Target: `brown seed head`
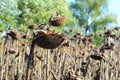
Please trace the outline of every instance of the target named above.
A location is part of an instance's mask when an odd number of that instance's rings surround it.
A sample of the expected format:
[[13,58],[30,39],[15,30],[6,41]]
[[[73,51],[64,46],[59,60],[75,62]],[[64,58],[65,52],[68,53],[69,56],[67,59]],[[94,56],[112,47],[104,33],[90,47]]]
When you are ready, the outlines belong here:
[[112,32],[111,30],[107,30],[105,33],[105,35],[109,36],[110,34],[111,36]]
[[81,35],[80,32],[77,32],[76,35]]
[[115,38],[117,36],[115,34],[111,34],[110,37]]
[[69,32],[72,32],[74,30],[70,29],[69,28]]
[[38,27],[34,24],[30,24],[29,26],[28,24],[28,28],[31,29],[36,29]]
[[120,30],[120,27],[115,27],[114,30]]
[[52,49],[56,48],[60,45],[62,44],[65,39],[63,34],[59,34],[55,32],[52,32],[46,33],[43,31],[37,31],[37,33],[35,35],[35,39],[34,40],[37,45],[43,48],[48,49]]
[[4,30],[2,29],[0,29],[1,34]]
[[49,22],[52,26],[60,26],[64,24],[66,20],[65,16],[62,16],[57,13],[57,16],[53,17],[53,15],[50,17]]
[[104,26],[104,30],[106,31],[107,30],[107,26]]
[[18,33],[13,30],[9,30],[7,33],[7,35],[11,37],[13,39],[20,39],[20,35],[16,34]]
[[13,54],[17,52],[13,49],[10,49],[9,52],[11,54]]

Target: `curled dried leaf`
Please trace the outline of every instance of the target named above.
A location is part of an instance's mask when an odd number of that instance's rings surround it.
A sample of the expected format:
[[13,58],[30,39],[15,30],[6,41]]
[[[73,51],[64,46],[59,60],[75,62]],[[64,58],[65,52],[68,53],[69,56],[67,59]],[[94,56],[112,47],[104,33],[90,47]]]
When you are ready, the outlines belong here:
[[101,60],[103,58],[101,57],[103,56],[94,54],[89,56],[91,57],[91,58],[95,60]]

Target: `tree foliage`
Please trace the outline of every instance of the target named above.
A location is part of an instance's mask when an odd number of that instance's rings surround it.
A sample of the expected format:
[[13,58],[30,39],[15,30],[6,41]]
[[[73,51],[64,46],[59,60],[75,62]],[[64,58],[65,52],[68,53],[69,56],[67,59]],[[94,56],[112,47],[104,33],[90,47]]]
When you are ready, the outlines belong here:
[[[5,28],[8,27],[8,25],[11,26],[16,26],[16,22],[17,22],[16,18],[17,12],[16,13],[17,4],[16,6],[17,3],[13,0],[0,0],[0,13],[1,11],[0,16],[0,27],[7,29]],[[7,27],[5,27],[5,26],[6,26]]]
[[25,29],[27,25],[32,23],[37,24],[42,23],[40,22],[48,23],[48,21],[50,17],[53,13],[55,15],[56,11],[60,13],[60,14],[65,16],[66,18],[66,24],[64,25],[69,26],[73,26],[76,22],[74,20],[74,16],[73,18],[72,12],[70,8],[69,3],[65,0],[1,0],[0,3],[0,12],[1,10],[0,17],[0,21],[1,19],[0,23],[4,24],[4,26],[7,25],[17,27],[15,28],[21,27]]
[[73,9],[74,16],[78,19],[78,22],[79,26],[85,29],[85,35],[87,35],[87,32],[91,32],[92,31],[96,32],[97,30],[101,28],[102,29],[104,28],[101,26],[106,25],[107,25],[107,24],[116,22],[115,16],[114,16],[111,14],[106,11],[108,11],[107,8],[108,5],[107,4],[108,0],[75,0],[75,2],[71,4],[71,6]]

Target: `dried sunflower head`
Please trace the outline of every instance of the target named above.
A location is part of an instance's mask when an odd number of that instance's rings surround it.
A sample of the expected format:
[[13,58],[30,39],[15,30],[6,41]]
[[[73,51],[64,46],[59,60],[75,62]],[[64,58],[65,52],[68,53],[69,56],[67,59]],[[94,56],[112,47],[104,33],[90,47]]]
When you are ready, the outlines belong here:
[[29,24],[28,27],[28,29],[36,29],[38,27],[34,24]]
[[120,30],[120,27],[116,26],[118,27],[114,27],[114,30]]
[[15,54],[17,52],[13,49],[9,49],[9,53],[11,54]]
[[58,13],[57,11],[57,16],[52,17],[54,16],[53,15],[50,17],[49,22],[52,26],[60,26],[64,24],[66,19],[65,16],[62,16],[58,14]]
[[65,39],[63,34],[59,34],[54,32],[47,32],[40,30],[35,33],[35,37],[34,40],[37,45],[43,48],[48,49],[52,49],[56,48],[60,45],[62,44]]
[[11,37],[13,39],[20,39],[20,36],[17,32],[13,30],[9,30],[7,33],[7,35]]
[[2,29],[0,29],[1,34],[4,30]]

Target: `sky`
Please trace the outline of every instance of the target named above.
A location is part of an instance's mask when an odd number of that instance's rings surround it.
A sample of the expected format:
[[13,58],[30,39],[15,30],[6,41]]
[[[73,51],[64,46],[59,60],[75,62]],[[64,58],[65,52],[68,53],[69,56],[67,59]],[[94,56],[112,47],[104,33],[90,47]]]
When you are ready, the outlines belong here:
[[[108,8],[109,12],[115,15],[117,20],[117,24],[115,24],[115,26],[119,26],[120,28],[120,0],[108,0]],[[74,0],[68,0],[66,1],[73,2],[74,2]]]
[[117,24],[115,25],[120,26],[120,0],[109,0],[108,5],[109,12],[112,13],[116,15],[117,23]]

